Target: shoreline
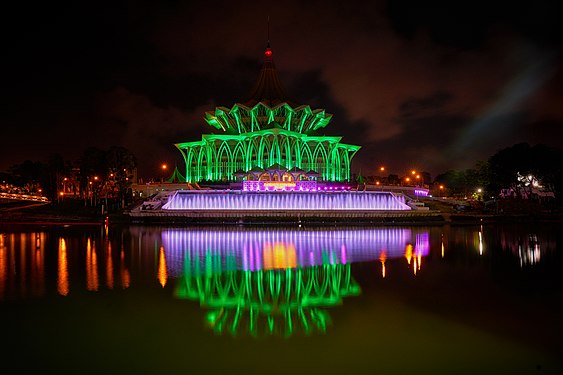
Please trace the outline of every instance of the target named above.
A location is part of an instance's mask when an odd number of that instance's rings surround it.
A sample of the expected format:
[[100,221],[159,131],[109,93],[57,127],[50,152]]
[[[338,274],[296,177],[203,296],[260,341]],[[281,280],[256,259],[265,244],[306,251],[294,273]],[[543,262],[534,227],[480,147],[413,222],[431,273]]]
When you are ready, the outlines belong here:
[[436,225],[466,225],[545,222],[563,222],[563,213],[558,210],[526,210],[518,209],[506,210],[500,213],[477,211],[456,212],[449,205],[431,205],[430,210],[403,212],[344,212],[336,214],[329,212],[305,212],[296,214],[281,211],[269,212],[223,212],[215,213],[192,211],[177,215],[164,215],[154,214],[145,216],[131,215],[128,210],[102,214],[96,208],[73,204],[67,205],[44,204],[39,206],[0,207],[0,227],[9,225],[18,226],[78,225],[89,226],[102,226],[106,224],[131,225],[214,226],[218,225],[233,226],[336,226],[341,225],[362,227],[367,226]]
[[252,217],[246,216],[227,218],[182,217],[146,218],[142,220],[135,220],[125,213],[113,213],[102,216],[98,215],[34,214],[12,211],[7,216],[5,211],[0,213],[0,226],[35,226],[62,225],[103,226],[107,219],[110,225],[134,225],[159,226],[166,225],[205,226],[214,225],[237,226],[296,226],[301,225],[328,226],[343,225],[360,227],[365,226],[428,225],[468,225],[548,222],[563,222],[563,214],[557,213],[479,214],[461,213],[456,214],[439,212],[431,216],[388,217],[384,216],[367,218],[327,217],[320,218],[316,217],[288,217],[284,218],[276,217]]

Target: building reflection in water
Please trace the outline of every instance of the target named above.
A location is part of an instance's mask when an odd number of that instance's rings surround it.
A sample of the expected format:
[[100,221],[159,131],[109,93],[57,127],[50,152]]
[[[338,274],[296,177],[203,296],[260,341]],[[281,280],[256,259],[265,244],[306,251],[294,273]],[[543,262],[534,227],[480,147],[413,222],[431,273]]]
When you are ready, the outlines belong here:
[[16,297],[32,296],[30,297],[40,296],[45,293],[45,233],[39,232],[33,232],[31,233],[0,233],[0,300],[9,295]]
[[519,263],[521,268],[528,266],[532,266],[540,262],[542,255],[553,254],[555,253],[556,245],[556,241],[553,235],[533,231],[527,230],[516,233],[509,231],[501,231],[500,233],[501,245],[503,249],[509,251],[514,255],[518,257]]
[[[337,228],[308,230],[300,229],[287,230],[279,228],[260,230],[247,228],[165,229],[154,227],[132,227],[114,234],[106,227],[100,229],[46,230],[42,232],[0,233],[0,299],[26,298],[42,296],[49,292],[62,296],[85,290],[95,292],[101,289],[129,288],[133,282],[141,283],[146,280],[165,289],[171,278],[180,280],[185,292],[184,297],[193,296],[204,305],[218,310],[208,316],[219,318],[215,327],[227,327],[226,323],[218,323],[232,316],[226,313],[228,309],[241,308],[250,315],[249,306],[255,306],[251,312],[262,316],[266,310],[294,318],[304,327],[324,329],[329,316],[319,308],[341,303],[344,297],[359,293],[359,287],[351,280],[350,263],[372,261],[381,267],[381,277],[387,277],[391,271],[387,260],[409,254],[416,259],[415,272],[420,269],[421,258],[429,253],[428,231],[409,228],[355,229]],[[246,289],[235,289],[243,295],[235,303],[230,294],[224,295],[226,306],[213,305],[223,300],[214,296],[222,290],[233,292],[230,288],[242,282]],[[203,281],[216,290],[198,289]],[[267,326],[278,328],[272,315]],[[265,306],[257,307],[257,296]],[[47,290],[47,286],[54,286],[52,291]],[[211,293],[200,297],[199,293]]]
[[407,257],[408,262],[414,258],[414,272],[420,270],[421,258],[429,253],[429,232],[402,228],[385,228],[367,230],[352,229],[320,230],[250,230],[240,231],[220,229],[196,230],[171,229],[162,232],[162,242],[166,257],[158,257],[167,263],[169,272],[179,277],[176,292],[178,297],[197,301],[208,310],[206,320],[216,333],[228,332],[235,335],[247,332],[254,336],[265,334],[289,336],[298,331],[308,334],[315,332],[325,332],[331,319],[325,308],[341,304],[345,297],[359,295],[360,287],[352,278],[351,263],[363,261],[381,261],[382,277],[386,276],[385,262],[389,258]]
[[64,238],[59,238],[58,259],[58,266],[57,289],[58,293],[63,296],[67,296],[70,290],[69,285],[68,259],[67,255],[66,242]]

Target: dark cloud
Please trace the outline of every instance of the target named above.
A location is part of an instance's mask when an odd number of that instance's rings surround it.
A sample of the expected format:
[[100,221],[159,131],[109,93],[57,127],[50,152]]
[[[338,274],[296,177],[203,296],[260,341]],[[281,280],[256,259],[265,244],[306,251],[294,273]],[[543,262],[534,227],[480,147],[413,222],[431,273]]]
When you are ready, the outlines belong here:
[[436,92],[427,97],[419,98],[412,98],[407,100],[400,104],[399,109],[401,117],[404,118],[420,117],[429,112],[439,111],[441,109],[452,99],[452,94],[447,92]]

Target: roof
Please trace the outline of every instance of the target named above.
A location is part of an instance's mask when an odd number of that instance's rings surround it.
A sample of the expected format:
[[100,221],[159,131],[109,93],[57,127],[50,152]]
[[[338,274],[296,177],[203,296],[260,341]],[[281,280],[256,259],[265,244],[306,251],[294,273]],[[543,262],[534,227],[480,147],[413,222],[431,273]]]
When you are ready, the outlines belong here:
[[181,174],[176,166],[172,174],[166,181],[172,183],[182,182],[186,182],[186,178]]
[[273,107],[282,103],[287,103],[292,106],[294,106],[293,102],[289,100],[279,78],[273,59],[273,54],[268,42],[268,45],[264,53],[264,63],[262,67],[257,80],[249,96],[242,104],[246,106],[252,107],[259,103],[263,103],[271,107]]
[[289,172],[296,173],[302,173],[306,172],[302,169],[296,166],[295,166],[289,170]]
[[261,173],[265,171],[264,169],[258,166],[255,166],[247,172],[252,173]]
[[287,170],[286,168],[282,166],[278,163],[276,163],[266,168],[267,171],[277,170],[275,171],[285,170],[283,171]]

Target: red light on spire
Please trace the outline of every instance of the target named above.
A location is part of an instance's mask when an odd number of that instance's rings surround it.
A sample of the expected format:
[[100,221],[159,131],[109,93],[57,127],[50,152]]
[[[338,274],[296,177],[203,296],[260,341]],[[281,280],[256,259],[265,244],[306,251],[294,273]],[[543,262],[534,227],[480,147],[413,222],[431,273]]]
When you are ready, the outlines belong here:
[[272,51],[270,49],[266,49],[265,54],[266,57],[271,57],[272,55]]

